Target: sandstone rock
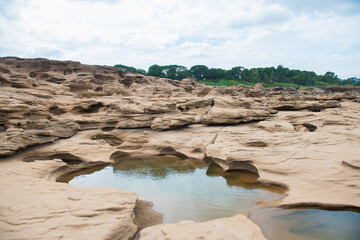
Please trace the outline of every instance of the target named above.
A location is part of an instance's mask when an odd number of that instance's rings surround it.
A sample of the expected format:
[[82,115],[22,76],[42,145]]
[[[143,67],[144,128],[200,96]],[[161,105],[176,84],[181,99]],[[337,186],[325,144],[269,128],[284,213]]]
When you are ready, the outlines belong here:
[[257,122],[256,126],[261,129],[271,132],[287,131],[292,132],[290,131],[294,131],[294,127],[291,123],[285,122],[264,121],[262,121],[258,123]]
[[[360,117],[359,94],[355,92],[327,93],[319,90],[299,91],[295,88],[265,88],[259,85],[251,87],[241,85],[226,87],[213,87],[200,84],[194,79],[173,80],[123,72],[113,67],[83,65],[78,62],[41,59],[24,59],[9,57],[0,59],[0,157],[1,202],[0,238],[9,239],[51,239],[55,238],[78,239],[131,239],[137,230],[134,210],[137,199],[136,194],[118,190],[95,188],[78,188],[54,182],[69,177],[72,173],[94,167],[103,167],[119,157],[134,154],[173,155],[179,158],[212,159],[226,171],[251,171],[259,175],[258,183],[280,186],[287,191],[285,198],[269,204],[289,206],[307,204],[349,206],[359,207],[359,125]],[[261,232],[246,216],[239,215],[234,217],[215,220],[203,223],[186,222],[172,225],[159,225],[141,231],[141,239],[181,239],[202,237],[208,239],[263,239]]]
[[245,95],[247,96],[245,97],[261,97],[265,96],[266,89],[265,91],[265,89],[261,83],[259,83],[255,85],[254,88],[252,88],[248,89],[248,90]]
[[248,122],[262,120],[266,119],[270,116],[270,112],[266,111],[267,110],[261,108],[256,102],[252,102],[244,99],[238,98],[215,98],[213,105],[207,113],[202,117],[201,122],[205,124],[236,124],[242,122]]
[[120,145],[124,142],[120,138],[112,134],[108,134],[100,133],[91,137],[92,140],[100,140],[98,139],[104,140],[109,144],[112,146],[115,146]]
[[41,144],[55,141],[58,138],[50,136],[48,132],[46,132],[47,136],[45,136],[43,131],[30,130],[26,130],[10,128],[4,133],[0,133],[0,156],[7,156],[13,154],[17,151],[25,148],[32,145]]
[[[360,106],[347,102],[346,106],[352,106],[352,118],[347,118],[347,125],[342,125],[343,121],[335,122],[331,125],[321,125],[323,123],[337,115],[336,119],[343,119],[348,114],[345,105],[342,109],[337,108],[310,115],[305,113],[299,114],[297,118],[291,118],[294,123],[302,124],[307,122],[316,123],[318,127],[315,132],[295,132],[293,125],[285,120],[294,113],[282,113],[271,121],[261,121],[255,125],[233,126],[227,126],[218,133],[215,141],[206,148],[206,155],[214,160],[226,170],[231,170],[232,163],[241,162],[249,163],[258,170],[260,182],[282,183],[289,188],[286,197],[282,200],[282,204],[302,204],[316,202],[320,205],[327,206],[333,204],[338,205],[352,206],[360,204],[356,199],[358,183],[356,181],[360,176],[356,168],[350,166],[357,166],[359,161],[355,160],[360,153],[357,146],[359,130],[356,126],[360,116],[355,117]],[[248,146],[248,142],[264,141],[265,139],[268,147],[258,147]],[[354,177],[349,178],[348,174]]]
[[152,129],[157,130],[163,130],[167,129],[180,127],[190,125],[190,124],[199,123],[200,119],[196,119],[195,117],[191,116],[173,116],[175,117],[170,117],[156,118],[152,121],[151,126]]
[[308,109],[315,112],[321,111],[322,109],[329,108],[333,108],[341,106],[340,102],[334,101],[301,101],[301,99],[294,101],[287,101],[289,100],[274,102],[270,102],[270,106],[275,109],[281,111],[292,111],[297,110]]
[[[6,221],[0,221],[0,235],[2,239],[21,239],[25,237],[28,239],[55,239],[59,238],[74,239],[129,239],[135,234],[137,227],[133,222],[135,216],[133,211],[137,197],[136,194],[120,190],[105,188],[93,188],[89,194],[89,188],[80,188],[65,184],[50,182],[46,179],[37,178],[36,175],[40,173],[38,169],[49,171],[56,163],[60,168],[61,162],[53,162],[52,166],[48,164],[42,164],[37,162],[26,164],[27,169],[13,170],[18,168],[17,164],[12,164],[5,167],[1,166],[1,175],[7,175],[7,178],[2,178],[2,183],[0,189],[2,200],[0,204],[0,210],[6,217]],[[20,198],[18,193],[23,193]],[[32,173],[30,177],[29,169]],[[20,180],[22,184],[17,184]]]
[[264,240],[266,239],[258,226],[257,226],[244,215],[237,215],[237,216],[230,218],[217,219],[212,221],[200,223],[195,223],[186,221],[176,224],[157,225],[143,230],[140,233],[140,240],[155,240],[170,239],[174,240],[181,239],[207,239],[212,240],[219,239],[217,240],[233,239],[244,240],[251,239]]

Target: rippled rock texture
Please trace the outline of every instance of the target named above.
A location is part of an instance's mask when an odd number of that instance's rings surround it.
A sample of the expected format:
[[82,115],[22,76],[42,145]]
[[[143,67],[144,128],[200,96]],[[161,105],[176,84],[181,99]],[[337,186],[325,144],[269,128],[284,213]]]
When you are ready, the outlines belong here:
[[[0,168],[1,176],[0,197],[0,238],[6,239],[132,239],[138,228],[134,210],[137,200],[137,194],[119,190],[95,188],[77,188],[57,181],[62,179],[66,174],[112,163],[116,158],[134,153],[148,154],[173,155],[201,160],[211,159],[226,171],[247,170],[260,175],[259,182],[279,186],[287,190],[285,198],[277,202],[262,204],[276,206],[337,206],[360,207],[360,107],[359,94],[355,92],[327,93],[323,91],[297,91],[293,89],[238,86],[226,87],[212,87],[197,83],[196,79],[186,79],[179,81],[123,72],[113,67],[84,65],[77,62],[36,59],[0,58]],[[160,225],[148,228],[140,233],[140,239],[179,239],[201,237],[208,239],[261,239],[262,235],[257,226],[243,215],[203,223],[183,223],[172,225]]]

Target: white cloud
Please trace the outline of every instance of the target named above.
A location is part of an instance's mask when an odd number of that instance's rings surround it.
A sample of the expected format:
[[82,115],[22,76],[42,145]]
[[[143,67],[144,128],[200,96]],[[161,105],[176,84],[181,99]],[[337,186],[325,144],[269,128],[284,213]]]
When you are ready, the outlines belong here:
[[180,45],[180,48],[186,49],[193,48],[207,48],[211,47],[211,45],[205,42],[192,42],[186,41],[186,42]]
[[151,64],[181,64],[189,67],[196,64],[203,64],[213,67],[229,68],[240,65],[247,67],[284,65],[294,68],[313,70],[320,74],[330,70],[343,77],[354,76],[360,77],[360,63],[358,55],[360,47],[360,6],[357,1],[323,0],[316,1],[304,0],[201,0],[197,1],[187,0],[175,0],[171,1],[161,0],[34,0],[24,1],[16,0],[10,1],[0,0],[0,56],[15,55],[22,57],[42,57],[77,60],[84,63],[113,65],[119,63],[147,69]]

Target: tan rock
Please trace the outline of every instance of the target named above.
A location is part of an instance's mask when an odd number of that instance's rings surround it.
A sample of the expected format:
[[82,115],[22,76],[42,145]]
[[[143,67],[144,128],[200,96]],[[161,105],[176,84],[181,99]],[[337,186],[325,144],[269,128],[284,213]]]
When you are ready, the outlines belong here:
[[173,128],[181,127],[186,126],[192,124],[198,123],[200,122],[200,118],[197,118],[193,116],[183,116],[179,115],[181,116],[174,116],[168,117],[156,118],[152,121],[151,126],[152,129],[157,130],[163,130]]
[[[285,198],[269,205],[294,205],[311,204],[323,206],[334,205],[359,207],[359,165],[360,107],[358,93],[324,93],[318,89],[299,92],[297,88],[265,88],[259,85],[252,87],[240,85],[228,87],[212,87],[197,83],[195,79],[173,80],[123,72],[113,67],[84,65],[77,62],[40,59],[0,58],[0,156],[9,156],[0,160],[0,213],[0,239],[131,239],[137,230],[134,211],[137,198],[136,194],[120,190],[100,188],[79,188],[55,182],[74,172],[110,164],[116,156],[135,154],[170,154],[181,158],[212,159],[225,170],[248,170],[258,174],[260,183],[275,184],[288,189]],[[230,218],[218,219],[203,223],[183,223],[150,227],[141,232],[141,239],[263,239],[261,232],[246,216],[240,215]]]
[[[80,188],[65,184],[50,182],[46,179],[29,176],[29,170],[32,171],[31,175],[38,175],[40,170],[42,171],[51,170],[49,164],[44,164],[40,162],[32,163],[19,163],[28,169],[14,170],[19,168],[19,164],[12,164],[5,166],[1,163],[1,174],[8,176],[5,178],[1,178],[2,183],[0,189],[1,201],[0,206],[0,210],[3,216],[0,222],[0,235],[2,239],[57,239],[61,238],[68,239],[131,239],[138,227],[133,223],[134,217],[133,210],[137,198],[136,194],[120,190],[105,188]],[[55,167],[61,167],[63,162],[51,162],[59,165]],[[20,197],[18,193],[22,193]]]
[[[296,132],[292,126],[284,121],[290,119],[294,122],[294,112],[284,112],[277,117],[274,122],[260,122],[255,125],[225,127],[218,134],[215,142],[207,147],[206,152],[207,156],[214,159],[226,170],[231,168],[233,162],[247,162],[257,169],[260,176],[259,181],[280,183],[288,187],[287,197],[282,200],[282,204],[294,204],[315,203],[325,206],[333,204],[347,206],[360,206],[356,196],[360,194],[358,181],[360,174],[356,167],[359,161],[357,156],[360,154],[358,145],[360,133],[357,126],[360,119],[358,113],[360,105],[348,102],[344,108],[338,108],[311,115],[305,112],[299,114],[296,121],[316,123],[318,127],[315,132]],[[346,118],[347,125],[343,125],[342,120],[332,125],[321,125],[329,119],[336,115],[338,120]],[[267,143],[259,146],[248,145],[249,141],[261,141]],[[352,118],[344,117],[349,114],[347,108],[352,108]]]
[[159,225],[147,228],[140,232],[140,240],[162,240],[169,239],[173,240],[192,239],[226,240],[228,239],[247,240],[249,239],[264,240],[266,239],[257,225],[256,225],[244,215],[238,215],[234,217],[218,219],[212,221],[200,223],[195,223],[190,221],[186,221],[176,224]]
[[201,120],[202,123],[209,124],[234,124],[242,122],[248,122],[262,120],[267,119],[270,115],[269,111],[260,110],[238,109],[218,108],[214,107],[210,109],[210,110]]

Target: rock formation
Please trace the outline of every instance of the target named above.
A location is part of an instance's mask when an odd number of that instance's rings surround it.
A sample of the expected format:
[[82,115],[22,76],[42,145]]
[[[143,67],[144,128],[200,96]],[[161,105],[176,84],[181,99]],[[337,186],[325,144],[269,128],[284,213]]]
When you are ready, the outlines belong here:
[[[123,72],[113,67],[84,65],[78,62],[7,57],[0,59],[0,174],[2,183],[0,189],[0,239],[132,239],[138,230],[134,209],[138,201],[136,194],[120,190],[100,188],[79,188],[57,182],[72,173],[110,164],[118,157],[133,153],[150,154],[168,154],[202,160],[211,159],[226,171],[239,169],[256,172],[260,177],[259,182],[282,187],[288,190],[282,201],[267,204],[278,206],[332,206],[360,208],[360,127],[360,95],[350,91],[329,93],[315,89],[311,91],[299,91],[295,89],[252,87],[240,85],[228,87],[213,87],[200,84],[195,79],[173,80]],[[260,229],[243,214],[229,218],[219,219],[204,223],[185,222],[172,225],[158,225],[142,230],[139,239],[180,239],[200,237],[207,239],[264,239]]]

